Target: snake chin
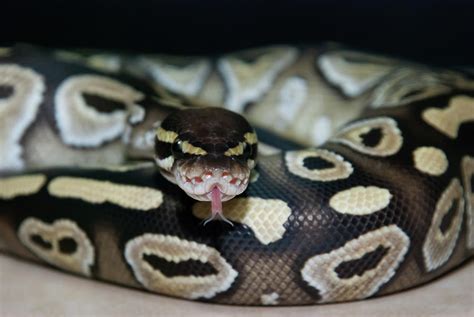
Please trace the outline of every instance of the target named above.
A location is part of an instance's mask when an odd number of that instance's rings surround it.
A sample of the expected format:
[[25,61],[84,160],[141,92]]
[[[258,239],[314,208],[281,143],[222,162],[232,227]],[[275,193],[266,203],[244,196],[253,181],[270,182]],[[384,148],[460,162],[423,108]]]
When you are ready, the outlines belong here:
[[221,193],[221,201],[227,201],[242,193],[247,188],[250,174],[250,169],[240,169],[237,171],[231,171],[220,169],[192,169],[176,168],[173,172],[176,184],[182,189],[191,197],[196,200],[203,201],[212,201],[212,189],[217,187]]

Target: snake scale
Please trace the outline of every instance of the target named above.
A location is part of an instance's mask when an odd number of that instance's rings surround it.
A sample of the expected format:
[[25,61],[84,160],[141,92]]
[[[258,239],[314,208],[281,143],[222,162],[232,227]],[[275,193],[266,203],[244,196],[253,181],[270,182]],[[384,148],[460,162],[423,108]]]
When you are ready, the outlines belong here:
[[[83,276],[177,297],[224,304],[247,305],[298,305],[357,300],[397,292],[428,282],[461,264],[474,254],[474,81],[469,71],[431,67],[386,56],[357,52],[332,43],[314,47],[275,46],[210,57],[193,57],[121,53],[82,50],[70,51],[47,49],[22,44],[0,50],[0,249],[4,252]],[[201,224],[210,214],[210,203],[194,200],[163,176],[153,162],[155,141],[163,119],[179,110],[212,105],[224,107],[249,119],[259,140],[259,155],[246,191],[223,204],[223,213],[234,226],[218,220]],[[200,153],[197,144],[187,144],[187,150]],[[163,141],[174,135],[172,130],[161,135]],[[233,151],[243,151],[238,143]]]

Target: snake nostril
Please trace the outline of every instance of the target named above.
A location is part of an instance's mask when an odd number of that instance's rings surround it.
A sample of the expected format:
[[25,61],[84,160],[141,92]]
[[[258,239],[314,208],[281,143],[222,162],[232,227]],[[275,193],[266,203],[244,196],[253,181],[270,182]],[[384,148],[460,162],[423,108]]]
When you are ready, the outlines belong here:
[[229,183],[234,185],[238,183],[237,182],[240,180],[237,178],[232,178]]
[[224,171],[221,175],[221,176],[223,180],[227,180],[230,181],[232,179],[230,173],[226,171]]
[[195,177],[194,180],[196,183],[202,183],[203,181],[204,180],[200,177]]

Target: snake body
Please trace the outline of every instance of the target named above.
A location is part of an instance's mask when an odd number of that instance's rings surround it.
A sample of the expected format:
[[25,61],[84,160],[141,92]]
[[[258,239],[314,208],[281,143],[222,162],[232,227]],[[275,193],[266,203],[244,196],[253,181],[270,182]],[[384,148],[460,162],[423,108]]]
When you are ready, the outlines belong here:
[[[121,54],[85,51],[67,52],[22,45],[0,51],[0,247],[1,251],[84,276],[177,297],[218,303],[244,305],[297,305],[349,301],[397,292],[428,282],[468,260],[474,252],[474,82],[466,71],[433,68],[388,57],[356,52],[333,44],[314,48],[281,46],[238,52],[213,59]],[[203,226],[201,221],[209,216],[209,203],[194,200],[165,178],[153,163],[155,141],[173,139],[173,125],[159,133],[164,118],[179,109],[219,104],[246,117],[254,126],[259,139],[259,157],[246,191],[223,204],[223,213],[235,226],[216,221]],[[203,146],[191,141],[187,149],[202,154]],[[237,141],[230,153],[244,151]]]

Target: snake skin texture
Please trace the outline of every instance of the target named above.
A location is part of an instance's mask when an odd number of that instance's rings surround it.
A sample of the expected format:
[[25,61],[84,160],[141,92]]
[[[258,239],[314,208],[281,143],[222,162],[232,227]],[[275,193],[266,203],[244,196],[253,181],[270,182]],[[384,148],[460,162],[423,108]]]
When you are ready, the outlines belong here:
[[[51,50],[25,45],[0,50],[0,251],[87,277],[177,297],[215,303],[241,305],[300,305],[357,300],[397,292],[428,282],[468,260],[474,253],[474,79],[462,70],[439,69],[388,57],[352,51],[339,45],[329,44],[316,47],[277,46],[234,53],[214,58],[132,54],[111,52]],[[223,204],[224,213],[234,226],[216,220],[203,227],[202,222],[210,213],[209,203],[195,201],[161,175],[152,161],[154,140],[161,121],[177,108],[216,105],[243,114],[253,125],[260,141],[258,162],[245,193]]]

